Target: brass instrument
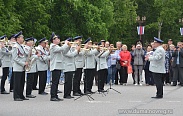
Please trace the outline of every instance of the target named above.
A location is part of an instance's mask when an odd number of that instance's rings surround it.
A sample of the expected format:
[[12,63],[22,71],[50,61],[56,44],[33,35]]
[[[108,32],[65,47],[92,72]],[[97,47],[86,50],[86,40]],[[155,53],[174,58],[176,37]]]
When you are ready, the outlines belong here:
[[[33,48],[38,54],[39,50],[36,49],[34,45]],[[41,57],[41,58],[45,64],[47,64],[45,60],[44,60],[42,56]]]
[[[71,44],[79,44],[79,42],[68,42]],[[65,44],[65,41],[61,41],[60,43],[61,45]]]
[[117,48],[111,48],[111,50],[117,50]]
[[28,72],[31,70],[31,64],[32,66],[31,61],[32,52],[32,48],[31,46],[29,53],[28,54],[28,58],[27,56],[26,62],[28,62],[28,65],[25,66],[24,69],[27,73]]
[[89,51],[91,49],[81,48],[81,50]]
[[12,46],[9,42],[9,41],[7,37],[2,40],[0,40],[0,43],[1,41],[3,45],[4,43],[4,46],[8,49],[6,50],[11,51],[12,50]]

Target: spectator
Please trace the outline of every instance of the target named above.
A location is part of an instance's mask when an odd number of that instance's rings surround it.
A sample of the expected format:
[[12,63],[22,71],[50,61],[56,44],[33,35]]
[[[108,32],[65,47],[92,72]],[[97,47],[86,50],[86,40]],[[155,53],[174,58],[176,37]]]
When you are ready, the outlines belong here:
[[123,85],[127,85],[127,81],[128,77],[127,67],[130,65],[131,61],[131,55],[129,51],[128,52],[127,47],[128,46],[124,45],[122,46],[122,50],[119,55],[120,55],[120,63],[121,67],[120,72],[120,78],[121,76],[120,80],[120,84]]
[[164,74],[163,85],[165,80],[165,84],[168,85],[170,84],[169,74],[170,68],[169,69],[170,65],[170,61],[171,57],[170,59],[171,56],[169,51],[168,50],[168,44],[163,44],[162,47],[164,48],[165,52],[165,67],[166,73]]
[[154,42],[151,42],[152,50],[155,51],[155,47]]
[[168,48],[166,49],[170,50],[170,45],[174,43],[173,42],[172,39],[169,39],[168,42]]
[[135,45],[132,45],[131,48],[131,53],[130,51],[131,55],[131,64],[133,72],[132,71],[133,84],[135,84],[135,76],[134,72],[135,74],[134,65],[134,56],[133,56],[135,48]]
[[137,43],[136,48],[134,51],[134,55],[133,53],[134,59],[134,63],[135,77],[135,85],[138,85],[138,74],[139,76],[139,84],[142,85],[142,73],[144,62],[144,49],[143,51],[141,43]]
[[[146,62],[145,60],[144,72],[145,70],[145,82],[147,86],[150,85],[154,85],[154,80],[152,74],[152,73],[149,69],[150,63],[151,62],[147,60]],[[148,44],[147,49],[145,56],[152,55],[153,54],[152,47],[153,46],[149,45]]]
[[111,83],[110,82],[110,80],[112,80],[112,84],[114,84],[114,80],[116,71],[116,57],[114,53],[114,52],[113,50],[107,59],[108,71],[108,75],[107,84]]
[[172,55],[173,58],[174,56],[172,64],[173,72],[173,81],[172,79],[173,83],[172,86],[176,86],[177,84],[178,79],[180,81],[180,85],[183,86],[183,53],[182,46],[182,42],[178,42],[177,45],[177,46],[174,51]]
[[107,42],[106,40],[105,45],[106,48],[110,47],[110,44],[108,40]]
[[170,67],[170,73],[169,71],[170,75],[169,73],[170,81],[171,82],[172,82],[173,76],[172,63],[173,59],[172,55],[174,51],[175,47],[172,43],[169,47],[171,48],[169,48],[170,58],[170,65],[169,69]]
[[[116,46],[117,50],[115,51],[115,55],[117,59],[116,60],[116,68],[115,79],[115,83],[114,81],[115,85],[118,85],[118,81],[119,79],[118,74],[119,76],[121,66],[120,63],[120,56],[119,55],[122,49],[121,50],[122,44],[122,43],[118,41],[117,43],[116,41]],[[120,78],[121,78],[121,77],[120,76]],[[121,82],[120,81],[120,83],[121,83]]]

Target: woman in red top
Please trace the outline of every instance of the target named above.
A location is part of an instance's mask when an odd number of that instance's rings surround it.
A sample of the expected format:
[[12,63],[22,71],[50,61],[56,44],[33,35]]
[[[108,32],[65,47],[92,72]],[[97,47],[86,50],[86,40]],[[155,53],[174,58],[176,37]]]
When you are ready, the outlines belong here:
[[120,55],[120,65],[121,63],[120,75],[121,79],[120,77],[120,84],[123,85],[127,85],[127,81],[128,77],[127,67],[130,65],[131,59],[131,55],[129,51],[128,52],[127,47],[128,46],[124,45],[122,46],[122,50],[119,55]]

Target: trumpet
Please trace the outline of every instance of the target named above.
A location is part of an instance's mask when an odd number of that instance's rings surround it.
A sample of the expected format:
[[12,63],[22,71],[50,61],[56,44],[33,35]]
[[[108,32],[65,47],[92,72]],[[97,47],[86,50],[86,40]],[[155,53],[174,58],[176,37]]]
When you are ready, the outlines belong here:
[[81,50],[88,51],[91,49],[81,48]]
[[[68,42],[71,44],[79,44],[79,42]],[[65,44],[65,41],[61,41],[60,43],[61,45]]]
[[117,48],[111,48],[111,50],[117,50]]

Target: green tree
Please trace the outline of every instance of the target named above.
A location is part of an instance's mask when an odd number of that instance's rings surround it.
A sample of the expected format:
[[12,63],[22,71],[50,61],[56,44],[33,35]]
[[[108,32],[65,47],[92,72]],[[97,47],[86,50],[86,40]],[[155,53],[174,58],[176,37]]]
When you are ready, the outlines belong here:
[[16,14],[14,6],[15,4],[15,0],[0,0],[0,35],[4,35],[5,34],[9,36],[10,35],[21,29],[20,23],[21,23],[19,19],[19,15],[17,14]]

